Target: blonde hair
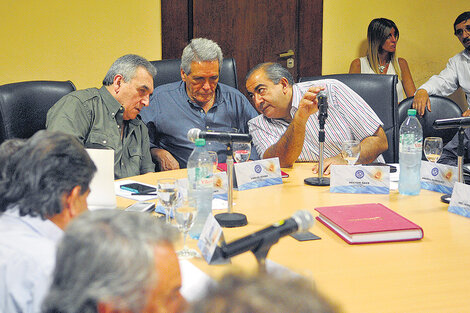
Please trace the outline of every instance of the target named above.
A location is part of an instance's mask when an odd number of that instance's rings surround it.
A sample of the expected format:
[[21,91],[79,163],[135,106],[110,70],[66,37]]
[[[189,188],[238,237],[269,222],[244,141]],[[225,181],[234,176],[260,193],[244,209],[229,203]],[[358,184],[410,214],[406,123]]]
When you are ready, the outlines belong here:
[[[379,53],[382,52],[382,47],[385,42],[390,34],[392,28],[395,29],[395,35],[398,40],[399,32],[397,27],[395,23],[389,19],[383,18],[378,18],[371,21],[368,27],[367,37],[368,41],[367,58],[371,67],[375,73],[380,74],[379,67]],[[389,54],[389,59],[391,63],[394,67],[399,79],[401,79],[401,73],[396,56],[395,52]]]

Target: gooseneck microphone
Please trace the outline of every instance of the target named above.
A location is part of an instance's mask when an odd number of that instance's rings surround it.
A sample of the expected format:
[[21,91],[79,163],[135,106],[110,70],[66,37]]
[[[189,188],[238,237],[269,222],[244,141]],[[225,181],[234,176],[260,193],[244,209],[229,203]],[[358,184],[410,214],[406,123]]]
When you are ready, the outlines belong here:
[[307,231],[312,225],[313,227],[314,220],[313,216],[306,210],[299,210],[290,218],[278,222],[266,228],[232,242],[221,247],[221,253],[224,258],[229,258],[250,250],[253,250],[262,245],[265,240],[269,240],[274,238],[275,242],[280,238],[296,232],[300,232]]
[[455,118],[441,119],[435,120],[433,124],[433,128],[438,129],[443,129],[460,128],[458,127],[466,128],[470,127],[470,117],[458,117],[460,118]]
[[188,140],[195,142],[195,140],[201,138],[206,139],[206,141],[216,141],[224,143],[238,142],[242,143],[247,142],[251,142],[252,138],[250,134],[246,134],[223,132],[201,131],[201,129],[193,128],[188,131],[187,136]]

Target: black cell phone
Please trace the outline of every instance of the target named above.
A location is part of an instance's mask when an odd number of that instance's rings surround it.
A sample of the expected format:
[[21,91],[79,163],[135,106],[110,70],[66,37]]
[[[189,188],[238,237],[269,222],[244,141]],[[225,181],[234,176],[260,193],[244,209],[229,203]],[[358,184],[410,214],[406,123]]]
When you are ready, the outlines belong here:
[[145,185],[138,183],[131,183],[127,184],[124,184],[120,186],[121,189],[130,191],[134,193],[140,193],[145,194],[153,192],[157,191],[156,190],[156,188]]
[[155,203],[153,202],[136,202],[125,209],[125,211],[142,212],[152,212],[155,208]]

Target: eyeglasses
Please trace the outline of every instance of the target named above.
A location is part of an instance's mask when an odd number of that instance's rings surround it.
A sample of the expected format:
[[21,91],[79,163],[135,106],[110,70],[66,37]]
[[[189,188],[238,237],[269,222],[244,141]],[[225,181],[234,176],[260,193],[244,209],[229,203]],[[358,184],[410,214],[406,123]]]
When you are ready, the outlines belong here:
[[465,28],[459,29],[456,30],[455,33],[456,36],[461,37],[463,36],[464,31],[470,35],[470,25],[466,25]]

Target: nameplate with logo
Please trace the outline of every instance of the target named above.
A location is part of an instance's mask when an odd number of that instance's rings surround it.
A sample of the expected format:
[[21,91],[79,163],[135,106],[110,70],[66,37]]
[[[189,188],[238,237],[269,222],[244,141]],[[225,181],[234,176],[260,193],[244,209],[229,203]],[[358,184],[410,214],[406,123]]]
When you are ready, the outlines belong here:
[[272,158],[248,162],[238,163],[234,164],[234,169],[236,180],[236,184],[239,191],[268,186],[278,184],[282,184],[282,180],[279,159],[277,158]]
[[421,168],[421,188],[429,190],[448,194],[452,193],[452,191],[454,184],[458,179],[458,168],[454,166],[447,165],[424,161],[422,161]]
[[202,231],[197,245],[201,252],[203,257],[208,264],[223,264],[231,262],[223,258],[220,249],[220,245],[225,244],[223,232],[221,227],[213,215],[209,214],[207,218]]
[[390,168],[387,166],[372,166],[350,165],[331,165],[330,188],[330,192],[339,193],[354,193],[377,194],[389,194],[390,190]]
[[461,215],[466,217],[470,217],[470,199],[468,196],[470,193],[470,186],[459,182],[455,182],[450,202],[448,210],[450,212]]

